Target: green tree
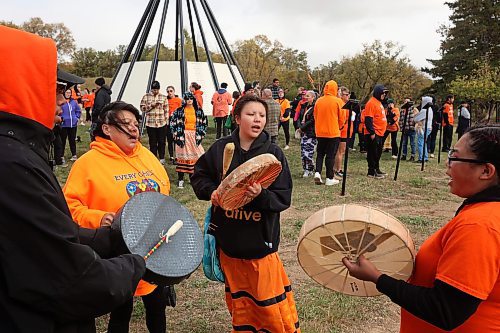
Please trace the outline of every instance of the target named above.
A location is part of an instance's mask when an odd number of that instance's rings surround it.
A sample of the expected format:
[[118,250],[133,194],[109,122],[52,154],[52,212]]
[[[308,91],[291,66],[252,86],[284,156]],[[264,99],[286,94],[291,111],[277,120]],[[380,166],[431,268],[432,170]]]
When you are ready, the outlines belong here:
[[0,21],[0,24],[32,33],[36,34],[40,36],[53,39],[56,44],[60,62],[64,62],[64,56],[70,56],[76,48],[74,39],[70,30],[62,23],[45,23],[40,17],[34,17],[25,22],[20,25],[16,25],[11,21]]
[[337,81],[339,85],[343,85],[356,92],[357,96],[362,102],[366,102],[369,98],[374,87],[378,83],[383,84],[391,90],[390,96],[397,101],[402,101],[405,97],[410,96],[416,97],[420,95],[422,90],[431,85],[432,81],[411,64],[409,58],[402,56],[403,48],[397,44],[392,42],[387,42],[383,43],[378,40],[369,45],[365,44],[361,52],[351,57],[344,57],[339,63],[331,62],[325,66],[320,66],[313,71],[313,75],[315,79],[317,78],[322,87],[326,81],[333,79]]
[[75,74],[84,77],[94,77],[98,76],[99,68],[99,60],[98,53],[95,49],[91,48],[81,48],[74,52],[72,56],[72,61]]
[[308,82],[306,74],[309,70],[307,62],[307,53],[298,51],[298,50],[284,47],[279,41],[271,41],[266,35],[258,35],[251,39],[238,41],[233,45],[234,55],[241,68],[243,75],[247,81],[260,81],[262,88],[271,84],[274,78],[279,78],[285,88],[292,89],[301,85],[306,85]]
[[460,76],[451,82],[450,87],[450,92],[456,95],[457,99],[466,100],[475,102],[472,107],[475,117],[472,118],[488,122],[490,121],[493,113],[496,113],[498,119],[498,111],[500,104],[500,67],[491,67],[487,61],[475,61],[476,67],[470,75],[466,75]]
[[442,37],[440,48],[441,59],[428,60],[434,67],[422,69],[437,79],[433,86],[434,90],[444,95],[450,83],[457,77],[471,74],[475,67],[475,62],[485,56],[490,66],[497,68],[500,64],[500,8],[498,0],[457,0],[445,3],[452,11],[449,25],[442,25],[438,31]]

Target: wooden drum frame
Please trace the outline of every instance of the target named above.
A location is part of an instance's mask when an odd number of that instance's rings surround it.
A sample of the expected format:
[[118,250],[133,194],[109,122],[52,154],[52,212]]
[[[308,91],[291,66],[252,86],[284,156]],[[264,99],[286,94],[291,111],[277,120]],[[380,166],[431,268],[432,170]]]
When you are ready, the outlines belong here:
[[265,153],[254,157],[243,163],[232,171],[220,184],[217,189],[220,204],[223,209],[228,210],[238,209],[250,202],[253,199],[244,195],[248,186],[256,182],[261,184],[262,188],[267,188],[274,182],[281,172],[282,168],[281,163],[275,156],[269,153]]
[[325,287],[348,295],[361,296],[376,296],[381,294],[373,283],[359,280],[349,275],[347,268],[342,264],[342,258],[346,257],[355,262],[361,253],[376,266],[381,273],[403,280],[407,281],[413,272],[416,251],[408,229],[401,222],[391,215],[376,208],[354,204],[345,204],[325,208],[316,212],[307,219],[301,229],[297,249],[298,261],[303,270],[314,280]]

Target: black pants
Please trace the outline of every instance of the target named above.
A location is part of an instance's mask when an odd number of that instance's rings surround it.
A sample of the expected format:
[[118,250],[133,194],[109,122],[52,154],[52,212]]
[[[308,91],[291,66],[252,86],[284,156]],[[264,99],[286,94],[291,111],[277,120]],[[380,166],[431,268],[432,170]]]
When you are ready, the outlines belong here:
[[318,137],[317,140],[318,141],[317,145],[316,172],[321,173],[322,171],[323,159],[325,160],[326,174],[326,178],[333,179],[334,177],[334,162],[335,158],[339,145],[340,141],[340,137],[334,138],[322,138]]
[[173,137],[170,126],[167,123],[166,128],[166,137],[167,141],[168,151],[170,158],[174,158],[174,142]]
[[434,154],[435,150],[437,136],[439,131],[439,125],[435,124],[433,124],[432,130],[428,138],[427,144],[428,150],[428,151],[430,154]]
[[443,141],[442,150],[443,152],[447,152],[451,147],[453,132],[453,126],[451,125],[445,125],[443,128]]
[[[168,302],[164,296],[164,287],[157,287],[153,292],[142,297],[145,309],[146,317],[146,323],[149,333],[166,333],[166,319],[165,310]],[[111,312],[108,327],[108,333],[129,333],[129,324],[133,309],[133,297],[115,309]]]
[[229,135],[228,134],[228,129],[224,126],[227,119],[227,116],[223,116],[225,117],[216,117],[214,118],[216,125],[216,139],[222,138],[221,137],[222,135],[225,136]]
[[373,140],[369,134],[365,135],[365,139],[367,150],[368,174],[374,175],[376,171],[380,169],[379,164],[383,149],[384,137],[376,135]]
[[72,156],[74,156],[77,154],[76,151],[76,141],[77,127],[61,127],[61,132],[62,152],[64,157],[65,148],[66,144],[66,139],[68,139],[71,152]]
[[360,152],[366,152],[366,148],[365,135],[363,133],[359,133],[358,131],[359,146]]
[[280,121],[279,125],[278,126],[278,132],[281,127],[283,127],[284,132],[285,136],[285,144],[288,145],[289,145],[290,140],[289,125],[289,120],[282,122]]
[[160,159],[164,159],[165,157],[166,140],[167,132],[167,125],[160,127],[156,128],[152,127],[146,127],[149,139],[150,151],[156,156]]
[[393,157],[398,155],[398,151],[397,136],[398,132],[396,131],[392,132],[386,131],[384,135],[383,141],[385,142],[386,138],[390,135],[391,135],[391,147]]
[[54,150],[54,160],[56,165],[62,165],[64,161],[62,161],[64,153],[61,138],[61,128],[59,125],[55,126],[53,130],[54,138],[53,144]]
[[91,121],[91,116],[90,112],[91,108],[89,107],[87,107],[85,108],[86,112],[86,116],[85,121]]

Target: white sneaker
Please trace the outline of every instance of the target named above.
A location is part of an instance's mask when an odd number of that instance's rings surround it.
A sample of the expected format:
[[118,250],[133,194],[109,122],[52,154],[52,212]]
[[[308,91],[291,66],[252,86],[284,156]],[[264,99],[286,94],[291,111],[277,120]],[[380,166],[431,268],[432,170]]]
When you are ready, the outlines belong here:
[[330,186],[335,185],[340,183],[340,181],[334,178],[332,179],[326,178],[325,183],[326,186]]
[[75,155],[73,155],[70,160],[71,161],[76,161],[77,160],[77,156]]
[[433,158],[436,156],[434,154],[430,154],[430,157]]
[[310,172],[307,170],[305,170],[302,177],[305,178],[306,178],[310,176]]
[[392,155],[393,160],[394,159],[397,159],[397,155]]
[[319,172],[315,172],[314,176],[314,180],[317,185],[322,185],[323,183],[322,179],[321,178],[321,174]]
[[162,165],[165,165],[165,159],[161,159],[159,160]]
[[178,187],[179,189],[183,189],[184,187],[184,181],[183,180],[179,180],[178,183]]
[[288,150],[290,148],[289,145],[285,145],[284,150]]

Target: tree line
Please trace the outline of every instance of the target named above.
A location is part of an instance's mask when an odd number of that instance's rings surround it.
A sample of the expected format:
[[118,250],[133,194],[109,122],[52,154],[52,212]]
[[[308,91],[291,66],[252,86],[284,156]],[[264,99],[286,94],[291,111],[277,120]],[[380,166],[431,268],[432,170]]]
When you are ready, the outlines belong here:
[[[498,82],[500,82],[500,12],[497,0],[457,0],[445,3],[452,11],[448,24],[442,25],[438,31],[441,35],[440,59],[428,59],[431,67],[419,69],[412,65],[408,57],[404,55],[404,47],[391,41],[383,42],[377,40],[370,44],[365,44],[359,53],[312,68],[308,63],[307,53],[284,45],[278,41],[273,41],[263,34],[250,39],[236,41],[232,46],[233,53],[246,80],[251,81],[260,81],[262,87],[269,85],[274,77],[279,78],[291,98],[299,86],[321,90],[324,83],[332,78],[354,91],[362,102],[367,100],[375,83],[383,83],[391,89],[391,95],[397,102],[406,97],[417,97],[423,94],[431,94],[441,99],[450,93],[455,94],[457,100],[467,100],[473,102],[476,119],[490,119],[493,113],[498,116],[500,93]],[[32,18],[20,25],[4,21],[0,23],[54,39],[57,45],[62,67],[84,77],[93,77],[100,76],[111,77],[123,56],[126,46],[122,45],[106,51],[98,51],[92,48],[76,48],[71,32],[61,23],[45,23],[39,18]],[[194,42],[188,31],[184,29],[186,60],[195,62]],[[175,60],[175,48],[161,43],[159,51],[159,61]],[[152,60],[156,45],[145,45],[139,60]],[[210,50],[210,54],[214,62],[224,62],[223,57],[218,50]],[[196,50],[200,61],[206,61],[206,51],[198,44]]]

